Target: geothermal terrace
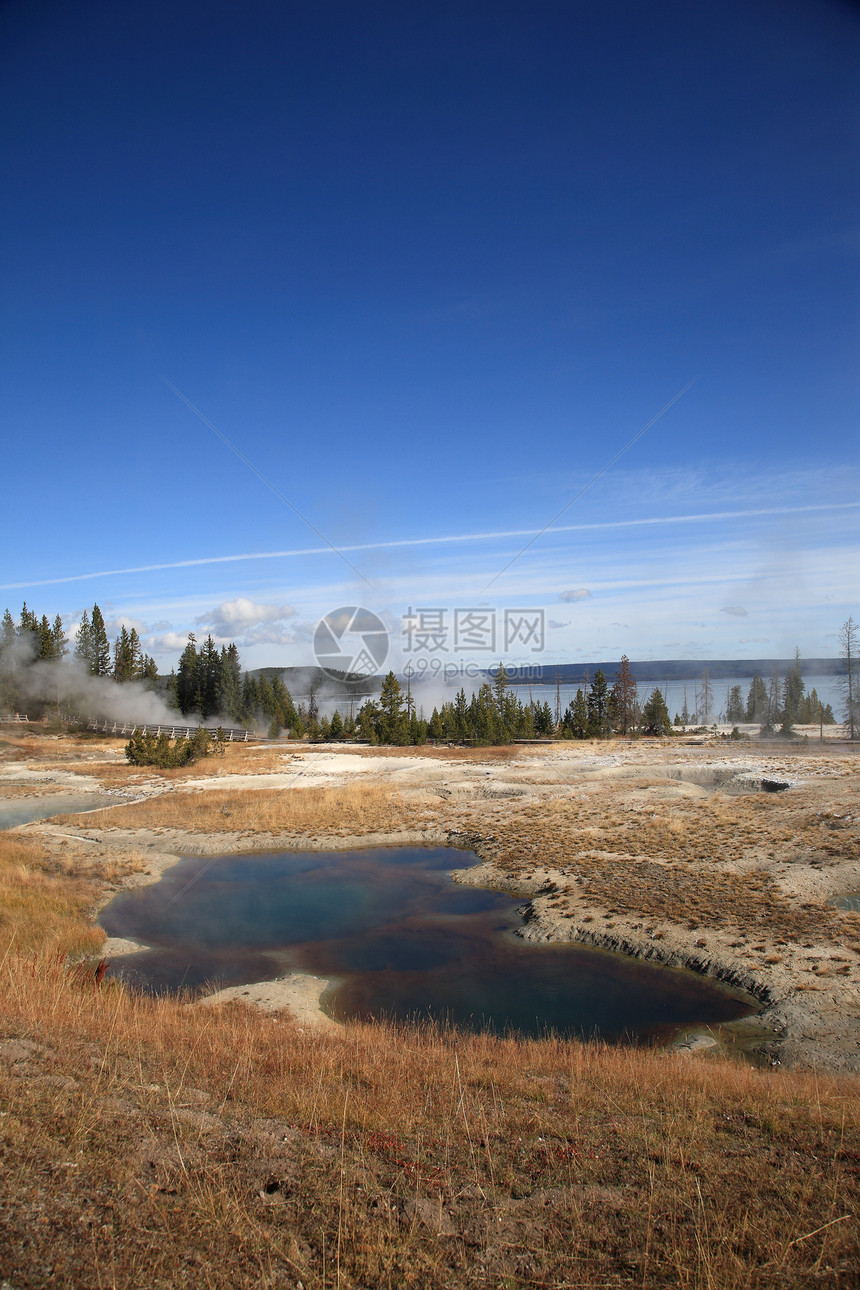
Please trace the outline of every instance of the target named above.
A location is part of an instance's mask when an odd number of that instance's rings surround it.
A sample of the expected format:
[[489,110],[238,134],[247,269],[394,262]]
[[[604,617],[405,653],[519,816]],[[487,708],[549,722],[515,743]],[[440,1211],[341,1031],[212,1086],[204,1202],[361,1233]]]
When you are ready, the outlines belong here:
[[[841,897],[860,889],[860,756],[844,744],[801,741],[790,744],[660,741],[570,743],[497,749],[375,749],[347,746],[233,745],[223,758],[160,774],[127,766],[121,741],[19,737],[17,754],[0,765],[0,795],[15,802],[66,795],[111,803],[81,815],[67,811],[17,829],[73,868],[76,861],[90,874],[103,873],[103,904],[121,887],[153,882],[181,856],[449,843],[475,851],[481,864],[455,873],[458,881],[512,893],[524,902],[523,938],[537,942],[575,941],[708,974],[754,994],[761,1012],[746,1022],[747,1046],[766,1062],[847,1071],[860,1070],[860,1024],[856,1004],[860,975],[860,915],[838,905]],[[331,1026],[317,1006],[323,984],[292,975],[241,992],[246,1001],[292,1010],[306,1022]],[[108,941],[103,952],[113,960],[136,947]]]

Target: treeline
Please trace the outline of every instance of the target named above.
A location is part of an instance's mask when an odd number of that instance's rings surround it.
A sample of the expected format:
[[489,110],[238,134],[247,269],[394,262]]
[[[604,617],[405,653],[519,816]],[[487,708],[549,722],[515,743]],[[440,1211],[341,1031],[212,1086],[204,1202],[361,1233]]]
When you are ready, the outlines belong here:
[[[137,630],[123,626],[112,644],[108,637],[103,616],[97,604],[83,614],[72,649],[59,613],[52,620],[31,611],[25,601],[17,622],[7,607],[0,623],[0,708],[13,711],[29,709],[29,715],[38,716],[50,705],[51,688],[45,668],[74,659],[84,675],[122,684],[132,681],[154,683],[159,675],[153,659],[143,651]],[[37,674],[43,684],[33,683]]]
[[277,675],[271,680],[243,672],[236,643],[218,648],[210,635],[199,647],[194,634],[190,634],[176,671],[167,680],[168,701],[185,715],[198,714],[204,722],[214,716],[222,717],[239,726],[265,728],[273,738],[285,730],[297,738],[318,728],[318,707],[312,690],[308,704],[294,705],[290,692]]
[[520,739],[605,737],[612,734],[663,734],[671,731],[671,723],[662,694],[657,688],[640,709],[636,688],[626,656],[621,661],[612,687],[599,669],[586,693],[581,688],[572,704],[558,718],[547,701],[522,702],[510,688],[506,670],[500,662],[492,684],[486,682],[469,698],[462,687],[453,700],[434,708],[429,721],[416,714],[411,693],[405,693],[393,672],[385,678],[379,700],[363,704],[354,723],[347,723],[338,711],[320,725],[321,738],[340,738],[353,733],[371,743],[420,744],[428,741],[500,746]]
[[[501,662],[493,679],[468,698],[463,688],[426,718],[392,672],[384,679],[379,698],[322,716],[313,684],[307,700],[296,704],[281,678],[243,672],[236,643],[218,647],[209,635],[200,646],[192,633],[174,671],[160,678],[154,660],[144,652],[136,629],[123,626],[111,643],[98,604],[82,615],[71,652],[79,670],[87,676],[122,685],[135,681],[158,691],[169,706],[186,716],[267,730],[271,738],[285,731],[293,737],[325,740],[360,739],[374,744],[417,745],[427,741],[491,745],[536,738],[584,739],[670,733],[673,728],[706,725],[714,709],[713,689],[706,670],[695,688],[694,711],[688,710],[685,688],[683,709],[671,717],[659,685],[641,705],[627,655],[622,657],[611,686],[601,668],[585,680],[563,712],[544,701],[520,701]],[[50,705],[51,684],[29,685],[34,664],[59,665],[71,654],[61,617],[39,617],[24,604],[17,623],[7,608],[0,626],[0,707],[15,711],[35,704],[34,717]],[[790,734],[796,724],[835,723],[831,705],[822,703],[813,687],[807,694],[797,651],[785,677],[754,675],[745,697],[738,683],[727,691],[723,716],[729,724],[757,723],[763,731]],[[856,652],[853,619],[842,629],[848,632],[848,710],[852,707],[852,651]],[[53,702],[59,707],[59,682]]]
[[[500,663],[492,684],[486,683],[468,699],[463,688],[454,699],[433,710],[429,721],[416,714],[410,693],[405,693],[392,672],[384,680],[380,700],[363,704],[354,720],[345,720],[339,711],[317,723],[316,736],[326,740],[356,736],[376,744],[419,744],[427,741],[499,746],[520,739],[551,738],[586,739],[636,735],[655,736],[671,734],[674,729],[697,725],[697,718],[712,713],[713,695],[706,671],[697,697],[699,713],[689,713],[686,707],[671,718],[662,690],[657,686],[641,704],[627,656],[622,656],[612,686],[599,668],[590,683],[581,686],[563,712],[554,713],[548,701],[521,702],[510,687],[506,670]],[[740,685],[731,687],[727,696],[727,720],[734,726],[748,721],[760,724],[765,735],[779,726],[780,733],[790,735],[795,724],[836,723],[830,704],[822,705],[814,688],[807,694],[797,658],[784,679],[766,686],[760,676],[753,677],[745,703]]]
[[85,609],[77,631],[74,654],[89,674],[93,676],[110,678],[119,683],[138,681],[154,681],[159,673],[154,660],[143,651],[137,631],[134,627],[127,629],[123,624],[112,648],[108,638],[103,616],[96,603],[91,614]]
[[780,678],[778,670],[774,671],[767,683],[759,673],[751,679],[745,701],[740,684],[730,687],[726,697],[725,722],[732,724],[747,723],[758,724],[764,733],[778,729],[784,734],[790,734],[796,724],[809,725],[813,724],[832,725],[836,720],[830,704],[821,701],[814,686],[807,695],[799,660],[800,653],[796,652],[794,661],[784,678]]

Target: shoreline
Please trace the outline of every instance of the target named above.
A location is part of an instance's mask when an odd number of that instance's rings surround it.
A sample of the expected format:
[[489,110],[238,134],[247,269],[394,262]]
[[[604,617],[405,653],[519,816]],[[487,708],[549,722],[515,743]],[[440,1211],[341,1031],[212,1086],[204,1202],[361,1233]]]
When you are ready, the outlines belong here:
[[[744,1028],[762,1028],[761,1004],[769,1000],[759,981],[719,971],[697,959],[686,960],[675,953],[641,952],[641,948],[619,938],[589,934],[570,936],[534,934],[531,925],[537,914],[531,899],[517,910],[522,922],[509,934],[528,942],[574,942],[589,948],[710,977],[718,984],[747,996],[754,1010],[746,1016],[722,1023],[694,1022],[677,1025],[670,1040],[658,1046],[666,1051],[724,1051],[724,1044],[712,1035],[727,1032],[741,1039]],[[237,1001],[265,1012],[288,1011],[298,1024],[343,1032],[346,1023],[334,1020],[322,1007],[322,998],[334,982],[309,972],[294,971],[222,988],[194,999],[188,1006],[215,1006]],[[267,846],[229,854],[262,855],[276,851],[356,851],[407,846],[439,847],[474,854],[477,862],[464,868],[453,867],[447,872],[454,884],[501,891],[515,902],[523,897],[500,880],[495,872],[484,881],[471,881],[471,876],[484,868],[474,842],[443,835],[433,838],[378,834],[347,839],[318,839],[294,845]],[[133,875],[126,886],[154,885],[169,868],[184,858],[203,852],[188,850],[182,855],[159,855],[147,872]],[[108,937],[103,948],[104,955],[114,960],[129,957],[152,948],[129,938]],[[101,908],[117,893],[111,891]]]
[[[757,1046],[774,1064],[860,1071],[860,1018],[856,1002],[860,967],[860,918],[830,905],[836,896],[859,887],[860,759],[851,749],[833,758],[820,749],[753,750],[746,746],[608,742],[543,750],[475,750],[454,760],[433,753],[304,749],[300,758],[285,752],[284,773],[226,775],[154,786],[156,794],[223,789],[254,797],[257,790],[314,787],[324,778],[333,790],[356,784],[386,785],[398,796],[404,827],[350,834],[242,831],[194,832],[168,827],[92,827],[81,814],[73,823],[34,822],[14,830],[62,850],[73,845],[92,862],[122,860],[130,869],[119,882],[105,885],[96,915],[120,888],[153,883],[184,855],[246,854],[280,850],[327,851],[404,846],[446,846],[474,851],[480,863],[451,870],[455,882],[502,891],[523,904],[521,939],[534,942],[573,942],[706,975],[753,996],[760,1006],[749,1022],[767,1031]],[[706,909],[696,922],[685,902],[715,882],[726,902],[712,922]],[[760,791],[762,779],[786,780],[791,788],[778,794]],[[665,890],[680,882],[677,899],[667,904]],[[273,988],[271,980],[243,986],[241,990]],[[701,842],[693,840],[702,819],[707,827]],[[684,847],[675,860],[672,849],[680,838]]]
[[[753,1027],[770,1033],[754,1042],[751,1050],[773,1065],[818,1066],[837,1071],[860,1071],[860,1020],[856,1013],[856,988],[848,982],[843,1007],[820,1007],[799,995],[783,971],[759,976],[726,949],[727,936],[710,929],[706,945],[670,921],[644,935],[640,924],[613,916],[614,928],[602,931],[578,921],[560,920],[548,907],[549,896],[557,891],[558,870],[543,870],[528,887],[483,856],[488,840],[450,830],[446,832],[406,831],[341,838],[300,838],[272,835],[258,836],[252,845],[232,845],[225,835],[185,834],[182,852],[148,851],[147,844],[163,840],[153,830],[134,830],[133,843],[144,851],[145,867],[127,876],[121,887],[152,885],[185,856],[220,854],[263,854],[276,850],[305,851],[366,850],[374,847],[441,846],[474,851],[479,863],[450,871],[455,883],[501,891],[523,902],[523,924],[513,933],[524,940],[539,943],[570,942],[704,975],[749,995],[761,1005],[750,1016],[728,1024],[734,1028]],[[311,974],[295,973],[229,987],[197,1000],[193,1006],[235,1000],[269,1011],[282,1009],[292,1012],[300,1024],[342,1028],[319,1007],[325,983],[314,993],[311,983],[320,981]],[[149,948],[125,938],[107,938],[114,941],[113,958],[125,958]],[[705,1025],[683,1027],[666,1049],[687,1048],[682,1035],[709,1029]],[[588,902],[581,911],[585,919],[609,916],[597,906]],[[120,888],[106,888],[97,911],[105,907]],[[106,838],[80,838],[88,842],[104,842]],[[700,1052],[700,1045],[693,1043],[691,1051]]]

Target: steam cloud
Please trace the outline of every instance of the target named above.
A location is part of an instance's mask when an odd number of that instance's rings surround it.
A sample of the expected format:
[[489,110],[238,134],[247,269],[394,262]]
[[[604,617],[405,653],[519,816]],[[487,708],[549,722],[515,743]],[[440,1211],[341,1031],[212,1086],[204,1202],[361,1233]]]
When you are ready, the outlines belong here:
[[173,724],[182,719],[159,695],[140,682],[117,683],[112,678],[92,676],[75,657],[67,657],[60,660],[44,661],[33,659],[33,642],[19,637],[3,650],[2,669],[12,681],[20,702],[56,704],[80,717],[95,720],[107,719],[142,724]]

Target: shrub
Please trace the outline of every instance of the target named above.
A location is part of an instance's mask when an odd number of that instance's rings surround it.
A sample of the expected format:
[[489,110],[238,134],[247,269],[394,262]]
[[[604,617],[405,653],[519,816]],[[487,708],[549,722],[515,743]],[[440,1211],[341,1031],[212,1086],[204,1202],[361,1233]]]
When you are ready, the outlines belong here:
[[214,741],[207,730],[199,727],[190,738],[178,737],[172,742],[164,731],[158,735],[136,729],[125,749],[126,758],[131,764],[141,766],[147,765],[165,768],[184,766],[215,751],[223,751],[223,734],[219,727]]

